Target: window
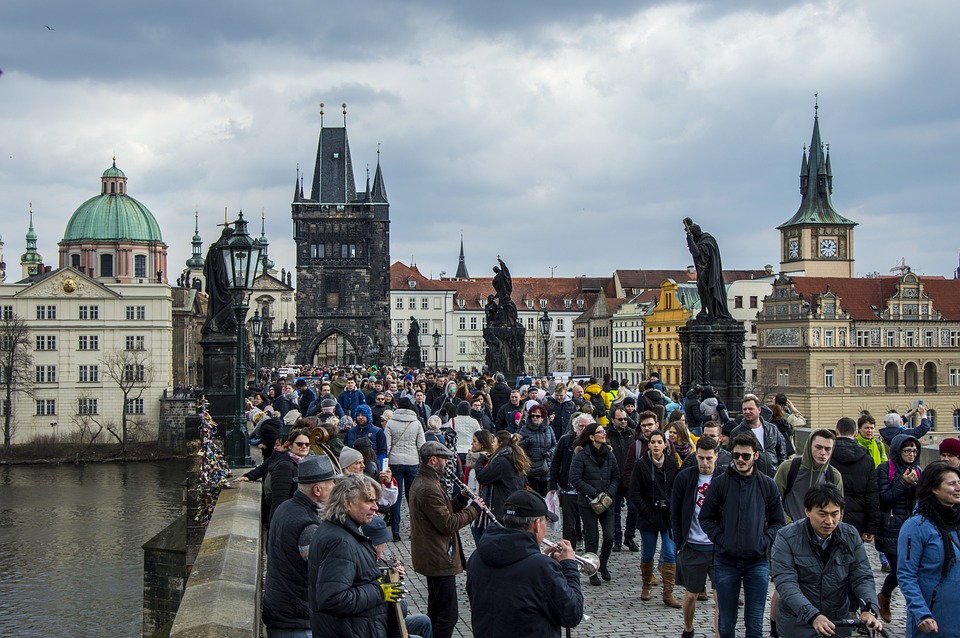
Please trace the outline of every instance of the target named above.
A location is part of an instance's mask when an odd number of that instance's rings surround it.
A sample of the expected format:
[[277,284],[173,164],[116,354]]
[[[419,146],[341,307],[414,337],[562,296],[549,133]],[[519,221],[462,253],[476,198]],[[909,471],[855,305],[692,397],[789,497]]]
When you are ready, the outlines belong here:
[[855,372],[856,384],[857,387],[872,387],[872,372],[870,368],[857,368]]
[[830,368],[826,368],[824,372],[824,387],[831,388],[835,387],[834,378],[834,369]]
[[416,308],[416,298],[412,297],[408,299],[408,309],[411,310],[415,310]]
[[36,320],[56,319],[56,305],[38,305],[36,308]]
[[421,310],[429,310],[429,298],[425,297],[421,298]]
[[896,347],[896,330],[888,330],[886,333],[886,347]]
[[126,320],[130,321],[137,320],[145,320],[145,306],[126,306]]
[[789,386],[789,368],[779,368],[777,371],[777,386]]
[[949,386],[960,386],[960,368],[949,368]]
[[404,324],[402,321],[398,321],[395,326],[396,330],[396,334],[401,335],[404,333],[404,327],[403,329]]
[[856,335],[856,343],[857,347],[869,347],[870,344],[869,331],[865,330],[857,330]]
[[127,399],[125,406],[125,414],[144,414],[144,399],[140,398],[133,399]]
[[527,330],[534,330],[534,323],[535,321],[533,317],[528,317],[527,320]]
[[465,299],[461,298],[457,298],[457,304],[460,309],[464,308],[465,304]]
[[88,306],[86,305],[80,305],[78,311],[78,318],[81,320],[85,320],[89,319],[94,320],[99,319],[99,306],[93,305]]
[[466,316],[462,316],[458,318],[458,322],[459,330],[464,331],[466,330]]
[[56,365],[37,365],[35,368],[35,379],[37,383],[56,383],[57,380],[56,375]]
[[78,415],[94,415],[98,413],[98,399],[92,398],[78,398]]
[[960,431],[960,409],[955,409],[953,412],[953,427],[954,431]]
[[56,399],[38,399],[36,402],[36,415],[39,416],[56,415]]
[[908,330],[905,334],[905,346],[911,348],[916,347],[916,333],[912,330]]
[[477,317],[475,316],[471,316],[470,319],[470,330],[477,330]]
[[556,317],[556,329],[558,332],[562,332],[566,330],[565,325],[565,317]]
[[96,335],[82,335],[78,337],[78,350],[99,350],[99,337]]
[[145,366],[141,364],[124,364],[124,380],[128,382],[143,382],[145,378]]
[[398,311],[403,309],[403,298],[401,297],[397,297],[396,300],[395,307]]
[[750,296],[749,307],[753,309],[757,309],[758,307],[758,296]]
[[572,304],[572,300],[570,299],[564,299],[564,301],[563,301],[565,309],[571,309]]
[[100,277],[113,277],[113,255],[105,254],[100,256]]
[[95,383],[99,382],[99,365],[78,365],[78,382],[83,383]]
[[145,336],[126,336],[125,341],[127,350],[145,350]]
[[826,330],[824,333],[824,347],[833,347],[834,343],[834,331],[830,330]]
[[35,342],[35,350],[57,350],[57,339],[56,335],[37,335]]
[[135,277],[142,278],[147,277],[146,268],[146,255],[134,255],[134,261]]
[[735,296],[734,299],[734,308],[739,309],[743,308],[743,297],[741,296]]
[[421,334],[424,335],[429,335],[429,328],[428,323],[425,319],[424,321],[420,321]]
[[578,299],[577,298],[576,303],[578,310],[582,310],[584,306],[584,300],[582,299]]
[[341,247],[341,258],[356,258],[356,244],[342,244]]
[[461,355],[465,355],[467,351],[466,345],[466,341],[464,339],[460,339],[459,341],[458,339],[458,353]]
[[950,333],[950,347],[960,347],[960,331],[951,330]]
[[563,356],[565,353],[565,345],[564,347],[565,340],[562,338],[556,338],[556,354],[559,356]]
[[547,307],[547,300],[545,299],[541,299],[540,298],[539,303],[541,309],[546,309]]
[[2,309],[2,316],[3,320],[9,320],[13,319],[14,315],[13,306],[11,305],[4,305]]

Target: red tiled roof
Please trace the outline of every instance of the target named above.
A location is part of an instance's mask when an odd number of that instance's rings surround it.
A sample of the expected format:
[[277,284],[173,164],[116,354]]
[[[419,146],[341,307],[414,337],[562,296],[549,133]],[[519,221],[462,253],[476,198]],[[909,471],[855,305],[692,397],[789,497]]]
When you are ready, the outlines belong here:
[[[390,271],[391,283],[391,290],[412,292],[417,290],[438,291],[448,291],[456,289],[449,281],[431,279],[426,277],[420,273],[416,266],[408,266],[398,261],[392,264]],[[414,279],[417,283],[416,288],[410,288],[408,282]]]
[[[827,292],[827,288],[840,298],[840,308],[847,312],[854,320],[876,320],[877,316],[871,306],[877,307],[881,312],[886,308],[887,300],[896,293],[899,279],[896,275],[876,278],[793,277],[795,290],[809,301],[814,296]],[[924,293],[933,299],[933,307],[941,313],[945,320],[960,321],[960,280],[947,280],[940,277],[918,277],[924,287]]]
[[[696,274],[684,269],[682,270],[617,270],[616,273],[623,288],[636,289],[643,289],[658,288],[665,279],[672,279],[678,283],[690,283],[695,282],[697,278]],[[723,270],[724,278],[726,285],[734,281],[755,279],[771,275],[764,270]]]

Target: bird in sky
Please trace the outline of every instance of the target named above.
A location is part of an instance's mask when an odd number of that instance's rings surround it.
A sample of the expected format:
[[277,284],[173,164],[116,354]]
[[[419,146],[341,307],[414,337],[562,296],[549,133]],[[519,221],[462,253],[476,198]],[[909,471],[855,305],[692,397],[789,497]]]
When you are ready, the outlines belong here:
[[48,30],[50,31],[54,31],[57,30],[48,25],[44,24],[43,26]]

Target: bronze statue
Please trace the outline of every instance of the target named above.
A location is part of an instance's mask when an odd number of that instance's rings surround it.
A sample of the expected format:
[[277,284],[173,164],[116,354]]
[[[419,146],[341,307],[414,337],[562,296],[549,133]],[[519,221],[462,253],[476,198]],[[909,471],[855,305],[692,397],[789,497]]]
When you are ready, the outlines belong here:
[[500,371],[510,376],[522,374],[525,370],[523,363],[523,352],[525,345],[525,329],[519,321],[517,308],[511,297],[513,288],[510,272],[503,260],[498,257],[498,265],[493,268],[494,274],[492,284],[496,294],[488,295],[485,309],[487,324],[483,332],[487,349],[485,365],[492,372]]
[[208,296],[207,317],[205,322],[201,329],[201,334],[220,333],[234,333],[236,326],[236,320],[233,309],[234,299],[229,287],[227,268],[221,249],[232,236],[234,232],[229,226],[225,226],[220,238],[209,247],[204,265],[205,291]]
[[697,288],[701,303],[701,309],[695,318],[699,321],[710,322],[730,322],[734,321],[728,309],[724,279],[719,248],[713,236],[705,232],[689,218],[685,218],[683,222],[686,232],[687,244],[694,261],[697,274]]
[[410,318],[410,327],[407,335],[408,343],[408,347],[419,349],[420,345],[419,340],[419,336],[421,328],[419,323],[412,315]]
[[516,305],[511,298],[513,288],[511,275],[509,270],[501,258],[498,255],[498,260],[499,266],[495,266],[493,270],[495,274],[493,278],[492,284],[496,292],[495,298],[499,301],[499,321],[496,325],[508,327],[518,324],[518,313]]

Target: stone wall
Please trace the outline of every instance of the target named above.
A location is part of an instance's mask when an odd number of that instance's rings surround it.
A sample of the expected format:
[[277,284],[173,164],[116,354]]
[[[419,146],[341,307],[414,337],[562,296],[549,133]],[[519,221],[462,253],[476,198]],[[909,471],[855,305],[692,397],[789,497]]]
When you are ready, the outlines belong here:
[[143,609],[142,636],[153,636],[165,627],[170,625],[176,616],[187,580],[188,570],[185,559],[186,515],[184,514],[142,546],[144,554]]
[[160,413],[159,422],[158,445],[161,451],[182,455],[186,453],[185,421],[187,417],[197,414],[196,400],[192,398],[179,398],[165,397],[160,400]]

